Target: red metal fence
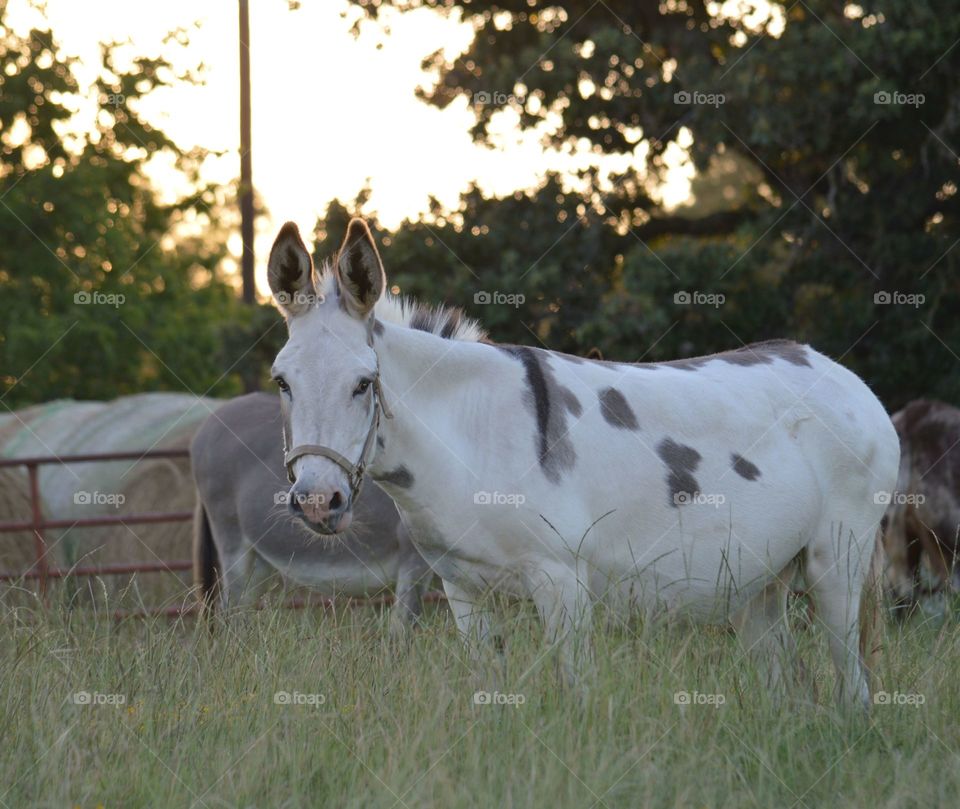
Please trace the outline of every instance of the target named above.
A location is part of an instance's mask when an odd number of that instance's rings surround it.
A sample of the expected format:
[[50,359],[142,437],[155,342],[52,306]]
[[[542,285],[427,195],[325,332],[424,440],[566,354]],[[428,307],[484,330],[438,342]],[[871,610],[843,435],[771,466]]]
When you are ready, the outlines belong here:
[[26,572],[0,571],[0,581],[24,579],[38,579],[41,597],[46,594],[48,580],[68,576],[92,576],[126,574],[138,572],[174,572],[191,570],[192,560],[179,560],[64,568],[51,566],[48,554],[45,532],[52,529],[69,529],[77,527],[184,522],[192,520],[194,514],[190,511],[162,513],[152,512],[64,519],[44,519],[38,472],[41,465],[131,460],[138,461],[189,457],[188,449],[173,449],[135,452],[96,453],[56,456],[41,456],[0,459],[0,469],[14,467],[26,467],[28,475],[31,519],[24,521],[0,521],[0,533],[29,531],[33,533],[35,561]]
[[[121,525],[185,522],[193,519],[193,511],[160,513],[151,512],[64,519],[44,519],[38,471],[41,465],[131,460],[135,461],[190,457],[187,449],[162,450],[46,456],[0,459],[0,468],[27,467],[31,519],[0,521],[0,534],[29,531],[33,534],[35,561],[27,571],[0,571],[0,582],[25,579],[38,579],[40,596],[45,597],[49,580],[73,576],[93,576],[156,572],[177,572],[191,570],[192,560],[178,560],[113,564],[64,568],[50,565],[45,534],[46,530]],[[196,611],[196,604],[161,608],[155,611],[117,612],[116,617],[157,613],[175,616]],[[338,601],[328,597],[289,600],[286,605],[295,608],[307,606],[333,607]],[[351,598],[344,600],[348,604],[383,604],[392,602],[390,595],[374,598]],[[443,593],[431,592],[424,599],[430,601],[444,600]]]

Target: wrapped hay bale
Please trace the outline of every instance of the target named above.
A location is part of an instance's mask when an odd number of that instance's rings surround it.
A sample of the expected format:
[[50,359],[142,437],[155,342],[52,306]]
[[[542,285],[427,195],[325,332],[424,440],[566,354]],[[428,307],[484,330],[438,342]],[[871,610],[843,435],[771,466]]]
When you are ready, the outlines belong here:
[[[187,449],[195,429],[220,403],[186,394],[154,393],[123,397],[110,402],[56,402],[31,408],[33,418],[12,435],[6,437],[0,424],[0,454],[11,457]],[[188,457],[44,465],[39,472],[44,516],[54,519],[75,519],[149,512],[166,513],[191,510],[196,499]],[[66,567],[189,560],[191,552],[191,526],[190,522],[66,528],[46,532],[53,564]],[[144,573],[103,577],[100,581],[77,577],[61,587],[68,598],[83,592],[110,599],[112,606],[156,606],[183,598],[191,579],[189,573]],[[24,481],[2,481],[4,497],[20,503],[26,482],[26,472],[15,469]],[[0,538],[9,547],[15,544],[8,535]],[[115,601],[123,593],[125,604]],[[32,556],[32,539],[27,543]]]
[[[64,435],[68,435],[76,423],[98,407],[100,403],[79,403],[71,401],[57,401],[24,408],[16,412],[0,414],[0,458],[28,457],[32,455],[52,455],[48,442],[56,443]],[[0,467],[0,522],[22,522],[32,518],[28,473],[25,466]],[[34,536],[31,531],[0,533],[0,570],[12,573],[22,572],[31,568],[36,560]],[[43,508],[44,517],[49,513]]]

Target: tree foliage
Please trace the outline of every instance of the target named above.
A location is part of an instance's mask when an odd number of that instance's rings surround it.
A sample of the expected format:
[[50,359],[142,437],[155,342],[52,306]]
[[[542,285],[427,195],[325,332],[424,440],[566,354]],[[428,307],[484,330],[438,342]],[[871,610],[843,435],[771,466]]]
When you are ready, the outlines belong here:
[[[580,200],[550,177],[536,194],[492,203],[470,191],[454,215],[429,217],[390,237],[397,276],[430,299],[440,296],[472,306],[471,290],[493,286],[527,295],[528,303],[515,312],[475,309],[498,338],[521,339],[528,328],[551,347],[581,351],[595,343],[611,358],[652,358],[707,352],[777,335],[810,341],[863,374],[893,407],[922,394],[960,402],[958,294],[960,99],[958,91],[960,19],[929,0],[839,3],[817,0],[774,7],[771,15],[722,12],[730,5],[691,0],[677,2],[478,0],[356,0],[373,17],[384,4],[405,10],[423,6],[459,12],[477,31],[469,50],[448,64],[439,50],[425,61],[438,80],[422,96],[439,107],[465,96],[477,111],[476,139],[491,143],[490,119],[506,107],[558,148],[588,147],[603,156],[633,154],[640,164],[605,191],[600,170],[585,173]],[[666,148],[685,141],[699,174],[696,204],[668,216],[652,191],[664,175]],[[702,293],[713,304],[674,304],[681,292]],[[584,216],[572,230],[569,218],[582,210]]]
[[[104,398],[145,390],[169,389],[224,393],[241,389],[235,359],[223,354],[222,328],[251,329],[256,314],[239,306],[234,290],[218,276],[226,248],[221,211],[230,190],[202,186],[197,176],[203,153],[185,151],[139,115],[139,101],[156,89],[182,80],[166,59],[138,57],[118,68],[115,45],[102,45],[99,80],[89,89],[79,86],[73,60],[64,56],[49,29],[19,35],[5,25],[6,2],[0,4],[0,175],[0,392],[7,407],[59,397]],[[164,152],[196,191],[187,198],[163,203],[148,179],[146,162]],[[78,120],[76,99],[88,93],[96,94],[99,109],[94,121]]]

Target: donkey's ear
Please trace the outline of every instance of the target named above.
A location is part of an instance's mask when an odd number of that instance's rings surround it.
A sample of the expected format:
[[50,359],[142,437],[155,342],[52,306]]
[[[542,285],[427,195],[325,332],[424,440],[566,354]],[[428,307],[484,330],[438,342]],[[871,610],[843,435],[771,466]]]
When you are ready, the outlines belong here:
[[340,291],[348,311],[360,318],[365,318],[372,310],[384,291],[386,284],[385,273],[371,233],[363,220],[355,218],[349,224],[345,238],[337,257],[336,268]]
[[291,317],[299,314],[307,309],[315,297],[312,259],[301,238],[297,226],[291,222],[287,222],[282,227],[272,247],[268,262],[268,281],[275,300],[286,316]]

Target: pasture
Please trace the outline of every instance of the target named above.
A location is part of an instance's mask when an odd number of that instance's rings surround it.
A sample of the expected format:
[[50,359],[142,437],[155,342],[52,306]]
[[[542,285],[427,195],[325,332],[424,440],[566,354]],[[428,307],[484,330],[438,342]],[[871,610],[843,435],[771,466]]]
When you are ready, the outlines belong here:
[[[385,614],[371,608],[296,611],[273,608],[236,612],[209,631],[202,621],[154,619],[112,622],[90,609],[6,609],[0,624],[0,708],[7,738],[0,762],[0,806],[121,806],[556,807],[703,807],[934,806],[950,803],[960,787],[955,750],[960,741],[960,700],[954,681],[960,662],[960,629],[954,621],[940,626],[919,619],[906,627],[885,625],[879,673],[890,704],[875,704],[869,716],[839,716],[829,695],[834,676],[820,631],[808,628],[797,635],[817,695],[791,694],[782,706],[774,703],[731,633],[666,624],[611,625],[595,634],[596,658],[587,691],[560,689],[554,651],[544,644],[536,622],[524,608],[500,604],[507,654],[501,667],[494,659],[471,665],[446,607],[430,608],[422,628],[408,642],[388,639]],[[475,704],[476,691],[499,691],[489,704]]]
[[694,809],[955,806],[960,789],[960,173],[960,18],[931,2],[539,0],[235,0],[227,3],[0,0],[0,745],[0,808],[279,807]]

